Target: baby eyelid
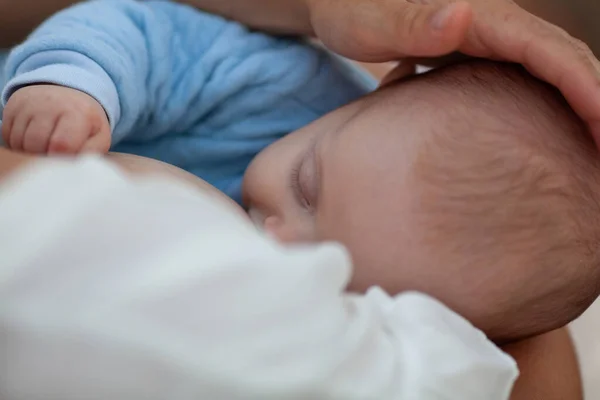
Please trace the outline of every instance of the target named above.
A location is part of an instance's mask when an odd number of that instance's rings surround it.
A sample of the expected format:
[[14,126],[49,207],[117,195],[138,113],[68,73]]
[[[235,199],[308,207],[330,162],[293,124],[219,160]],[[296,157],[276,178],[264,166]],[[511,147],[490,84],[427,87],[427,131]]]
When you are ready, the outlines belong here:
[[308,209],[313,210],[316,206],[318,194],[317,181],[317,171],[314,147],[312,148],[304,158],[300,166],[298,181],[300,191]]
[[299,205],[307,209],[309,206],[304,194],[303,187],[301,183],[301,175],[304,162],[306,157],[304,155],[293,169],[292,168],[290,179],[290,187],[293,193],[295,199]]

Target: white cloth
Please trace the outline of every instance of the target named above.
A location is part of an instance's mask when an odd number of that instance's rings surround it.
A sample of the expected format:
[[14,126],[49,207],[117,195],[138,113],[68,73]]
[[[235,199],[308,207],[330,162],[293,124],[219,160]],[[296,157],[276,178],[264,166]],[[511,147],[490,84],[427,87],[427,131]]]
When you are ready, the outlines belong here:
[[293,249],[283,247],[257,233],[252,225],[217,201],[190,188],[157,179],[131,181],[103,161],[89,157],[71,164],[44,162],[14,176],[0,188],[0,396],[1,400],[140,399],[274,400],[309,399],[506,400],[517,372],[514,362],[463,319],[433,299],[419,294],[405,294],[392,298],[377,289],[362,297],[343,293],[352,270],[346,252],[335,244]]

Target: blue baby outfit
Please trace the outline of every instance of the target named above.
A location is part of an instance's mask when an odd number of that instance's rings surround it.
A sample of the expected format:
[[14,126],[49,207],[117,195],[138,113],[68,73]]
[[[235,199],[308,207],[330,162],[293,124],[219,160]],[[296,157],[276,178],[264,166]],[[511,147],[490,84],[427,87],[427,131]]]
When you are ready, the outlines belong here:
[[113,150],[155,158],[185,169],[206,180],[239,202],[243,173],[254,156],[272,142],[374,89],[376,82],[324,51],[297,40],[270,36],[250,31],[239,24],[178,4],[165,1],[101,0],[83,3],[59,13],[44,23],[27,41],[12,52],[6,64],[6,78],[8,82],[2,95],[3,106],[17,89],[25,85],[40,83],[52,83],[77,89],[89,94],[102,104],[109,117],[113,133]]

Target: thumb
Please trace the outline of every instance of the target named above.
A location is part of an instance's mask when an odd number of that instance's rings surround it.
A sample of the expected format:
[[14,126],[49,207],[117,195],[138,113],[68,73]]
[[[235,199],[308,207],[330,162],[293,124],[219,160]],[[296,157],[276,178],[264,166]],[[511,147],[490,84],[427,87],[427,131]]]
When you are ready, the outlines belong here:
[[394,0],[395,6],[387,2],[388,7],[396,12],[387,13],[395,20],[392,25],[394,33],[390,39],[394,40],[396,51],[402,55],[412,57],[431,57],[444,55],[457,50],[465,39],[472,20],[472,11],[470,5],[463,1],[440,6],[436,5],[419,4],[420,1],[426,2],[426,0],[410,0],[398,2]]
[[96,153],[103,154],[107,153],[110,149],[112,140],[110,127],[107,123],[106,126],[101,127],[98,131],[88,138],[81,148],[80,153]]

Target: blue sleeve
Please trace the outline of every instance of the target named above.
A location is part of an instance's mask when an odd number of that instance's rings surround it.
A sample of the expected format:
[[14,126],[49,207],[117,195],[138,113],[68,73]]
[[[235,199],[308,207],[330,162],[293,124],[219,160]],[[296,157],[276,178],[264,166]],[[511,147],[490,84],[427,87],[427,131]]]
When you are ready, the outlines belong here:
[[[109,117],[113,131],[113,144],[128,144],[120,149],[161,159],[187,168],[181,157],[218,157],[222,166],[225,157],[206,143],[202,144],[210,154],[190,153],[186,137],[200,135],[239,144],[226,153],[240,161],[240,146],[244,147],[244,159],[268,143],[359,97],[374,88],[374,81],[364,77],[358,79],[348,68],[325,52],[298,40],[274,37],[251,31],[240,25],[180,4],[165,1],[97,0],[83,3],[59,13],[44,23],[27,41],[12,52],[7,63],[7,84],[2,98],[4,103],[19,87],[34,83],[51,83],[75,88],[91,95],[103,105]],[[170,141],[176,135],[178,143]]]
[[105,109],[112,127],[118,124],[121,118],[121,109],[117,89],[111,78],[105,70],[85,55],[69,50],[47,50],[31,54],[16,66],[16,61],[20,48],[12,55],[16,56],[9,59],[9,70],[7,75],[11,78],[4,88],[2,95],[2,103],[4,107],[12,94],[20,88],[29,85],[42,83],[59,85],[80,90],[95,98]]
[[85,2],[58,13],[36,30],[27,41],[12,52],[7,62],[6,73],[8,82],[2,95],[2,101],[4,106],[11,95],[21,87],[36,83],[50,83],[74,88],[89,94],[102,104],[108,114],[113,132],[113,142],[119,142],[127,134],[140,129],[149,123],[156,109],[158,96],[168,97],[171,89],[168,81],[171,70],[167,65],[173,62],[173,46],[178,37],[175,14],[133,0],[103,0]]

